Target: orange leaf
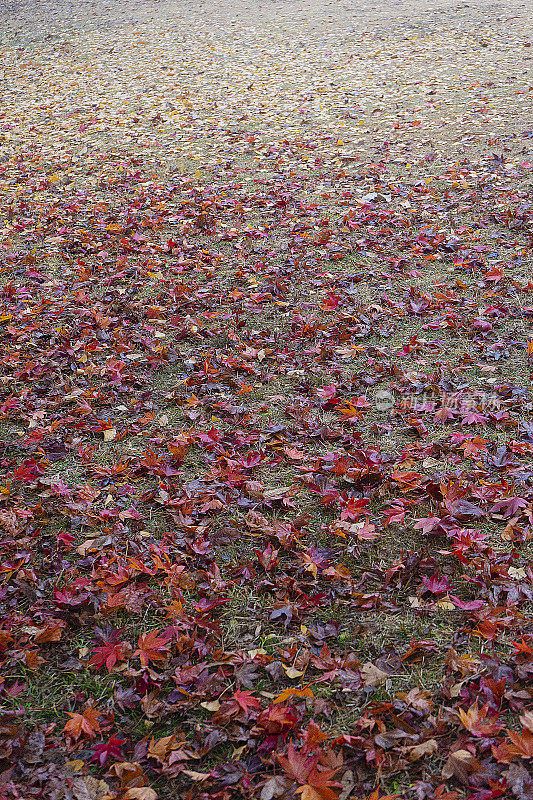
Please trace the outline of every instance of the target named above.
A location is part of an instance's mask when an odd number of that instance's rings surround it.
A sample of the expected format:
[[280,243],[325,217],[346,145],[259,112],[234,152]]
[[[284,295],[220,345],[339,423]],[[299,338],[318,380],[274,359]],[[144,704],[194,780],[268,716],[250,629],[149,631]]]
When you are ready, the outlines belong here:
[[308,784],[304,784],[296,789],[296,793],[301,793],[301,800],[339,800],[338,795],[328,789],[324,790],[329,794],[325,794],[320,790]]
[[476,701],[466,713],[460,708],[458,712],[462,723],[467,730],[475,736],[482,737],[495,735],[501,730],[502,725],[496,721],[493,714],[489,715],[489,705],[487,702],[480,710]]
[[314,697],[313,693],[308,686],[302,689],[294,688],[290,688],[290,687],[285,690],[273,700],[273,704],[282,703],[290,697],[307,697],[312,698]]
[[165,661],[169,656],[168,639],[164,636],[159,636],[157,630],[153,630],[143,635],[139,635],[138,644],[138,649],[135,651],[134,656],[139,655],[142,666],[146,667],[150,661]]
[[307,777],[307,783],[299,787],[296,792],[301,794],[302,800],[339,800],[338,795],[331,787],[342,787],[342,784],[331,780],[337,771],[336,769],[319,771],[314,767]]
[[66,724],[62,730],[77,741],[83,734],[92,739],[96,734],[100,732],[100,726],[98,720],[99,712],[93,707],[87,707],[82,714],[67,712],[71,718]]

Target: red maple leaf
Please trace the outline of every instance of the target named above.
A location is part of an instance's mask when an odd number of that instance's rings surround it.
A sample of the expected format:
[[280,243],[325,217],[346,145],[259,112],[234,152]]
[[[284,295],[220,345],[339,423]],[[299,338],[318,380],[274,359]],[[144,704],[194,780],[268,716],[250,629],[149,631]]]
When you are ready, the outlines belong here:
[[139,635],[138,644],[138,648],[133,655],[135,656],[139,655],[140,660],[143,667],[148,666],[149,662],[164,661],[167,659],[169,654],[168,639],[164,634],[160,636],[158,631],[154,630],[147,633]]
[[131,646],[127,641],[122,641],[117,643],[110,642],[106,642],[101,646],[95,648],[92,657],[89,662],[89,665],[93,666],[98,670],[105,664],[109,673],[117,663],[125,661],[131,652]]
[[263,728],[270,734],[286,733],[289,729],[294,727],[298,719],[296,714],[293,709],[288,706],[276,705],[272,705],[260,714],[257,721],[259,725]]
[[235,700],[240,707],[245,713],[247,716],[249,709],[260,709],[261,705],[259,701],[254,696],[251,691],[245,691],[239,690],[233,694],[232,699]]
[[473,411],[471,411],[464,415],[462,419],[462,424],[472,425],[473,424],[482,424],[484,425],[487,421],[487,417],[484,415]]
[[296,751],[292,743],[288,746],[287,756],[276,755],[285,773],[292,779],[297,781],[303,785],[307,782],[308,777],[318,764],[319,756],[306,754]]
[[102,742],[94,745],[94,753],[91,760],[99,762],[100,766],[103,766],[109,757],[122,761],[123,759],[123,755],[121,749],[122,745],[128,740],[112,737],[106,742]]
[[422,582],[426,590],[432,593],[437,594],[444,593],[450,589],[450,584],[448,578],[445,576],[440,576],[436,574],[427,579],[426,575],[422,577]]
[[15,468],[13,474],[16,479],[25,482],[31,483],[37,480],[40,476],[44,474],[44,469],[34,458],[26,461],[19,467]]
[[370,501],[366,498],[350,498],[344,507],[341,513],[341,520],[351,520],[355,521],[359,519],[362,514],[367,513]]

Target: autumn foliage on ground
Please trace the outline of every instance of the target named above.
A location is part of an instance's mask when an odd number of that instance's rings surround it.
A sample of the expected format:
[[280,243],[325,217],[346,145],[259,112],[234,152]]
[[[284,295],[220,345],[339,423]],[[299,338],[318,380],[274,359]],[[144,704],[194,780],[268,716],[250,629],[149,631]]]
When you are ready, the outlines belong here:
[[[376,184],[373,196],[358,202],[343,186],[343,172],[329,178],[337,202],[328,209],[297,200],[303,181],[292,171],[271,185],[218,176],[204,186],[188,178],[158,184],[128,166],[122,178],[102,179],[99,189],[120,194],[120,206],[95,200],[87,190],[37,203],[32,182],[8,212],[12,234],[25,233],[26,248],[3,245],[6,280],[2,288],[2,419],[11,432],[3,441],[0,525],[2,529],[3,790],[5,798],[60,796],[65,781],[81,796],[152,800],[167,784],[182,797],[333,800],[370,794],[377,783],[416,798],[531,797],[533,632],[530,620],[533,434],[527,388],[506,378],[505,364],[515,353],[528,372],[531,282],[517,278],[521,258],[492,266],[479,236],[490,223],[520,256],[530,248],[531,203],[520,191],[500,191],[496,207],[490,185],[506,171],[504,159],[485,159],[481,190],[468,185],[468,168],[444,170],[438,198],[428,183],[401,187],[388,180],[386,152],[379,162],[357,167]],[[452,238],[416,212],[459,203],[475,217]],[[43,273],[33,248],[54,237],[62,262],[54,276]],[[16,180],[30,169],[31,155],[5,167],[5,180]],[[421,289],[417,280],[445,263],[448,278]],[[414,323],[419,329],[391,348],[388,337]],[[301,140],[279,146],[295,153],[313,147]],[[268,238],[280,231],[289,240],[282,252]],[[387,624],[393,634],[381,649],[378,631]],[[361,286],[374,290],[372,304],[360,302]],[[478,373],[491,393],[481,393],[471,378]],[[40,706],[32,708],[32,693],[43,684]],[[468,341],[454,365],[449,351]],[[409,206],[390,207],[394,198],[409,198]],[[233,614],[240,620],[238,631],[227,632]],[[46,675],[64,687],[56,697]],[[426,688],[424,667],[438,677]]]
[[60,180],[65,164],[43,170],[32,147],[3,160],[0,177],[8,198],[1,210],[0,542],[1,656],[0,797],[4,800],[165,800],[350,800],[488,800],[533,797],[533,559],[533,408],[529,388],[533,364],[531,130],[456,161],[433,151],[417,161],[417,176],[400,166],[385,143],[372,159],[334,155],[341,145],[333,137],[303,134],[260,143],[251,132],[239,134],[272,166],[269,178],[232,161],[189,173],[150,170],[133,154],[97,159],[84,186]]

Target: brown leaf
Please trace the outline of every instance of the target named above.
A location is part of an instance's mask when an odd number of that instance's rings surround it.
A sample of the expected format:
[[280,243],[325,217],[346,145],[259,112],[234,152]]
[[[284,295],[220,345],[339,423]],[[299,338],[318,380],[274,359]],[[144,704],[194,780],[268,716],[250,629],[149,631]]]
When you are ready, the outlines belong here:
[[151,739],[148,750],[148,757],[154,758],[162,763],[163,763],[167,755],[173,750],[181,746],[184,742],[178,742],[176,734],[171,735],[157,740]]
[[480,770],[482,766],[480,763],[470,751],[463,749],[459,749],[450,754],[442,771],[443,778],[447,779],[455,777],[464,784],[468,783],[468,779],[470,775]]
[[67,627],[65,622],[56,620],[49,623],[41,628],[39,628],[34,638],[34,643],[43,644],[49,642],[56,642],[61,640],[63,630]]
[[389,678],[389,674],[383,671],[371,662],[366,662],[361,668],[361,676],[364,682],[365,686],[377,687],[384,683]]
[[409,762],[413,762],[424,756],[433,754],[438,748],[438,742],[434,739],[430,739],[417,745],[401,748],[401,752],[405,754]]
[[91,775],[84,775],[76,774],[72,776],[67,774],[67,779],[65,783],[66,790],[64,800],[102,800],[109,792],[109,786],[105,781],[96,779]]
[[127,789],[122,796],[122,800],[157,800],[158,794],[151,788],[146,786],[144,787],[132,787]]
[[408,692],[410,693],[399,693],[398,696],[408,705],[416,710],[425,714],[429,714],[434,707],[434,703],[431,699],[431,695],[428,691],[415,687]]
[[267,779],[261,790],[260,800],[272,800],[283,795],[290,784],[289,779],[282,775],[276,775]]

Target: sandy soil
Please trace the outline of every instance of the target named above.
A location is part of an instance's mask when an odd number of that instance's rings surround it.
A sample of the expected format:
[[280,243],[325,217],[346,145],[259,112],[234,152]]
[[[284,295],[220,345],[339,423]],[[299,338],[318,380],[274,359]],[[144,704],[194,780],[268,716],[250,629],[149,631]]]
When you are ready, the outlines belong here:
[[286,136],[332,134],[340,152],[371,151],[388,140],[401,152],[413,145],[462,153],[495,141],[514,139],[533,125],[533,3],[455,2],[297,2],[287,1],[217,3],[143,2],[139,0],[4,2],[1,11],[3,119],[10,126],[5,146],[34,146],[51,155],[129,149],[134,142],[140,157],[171,166],[190,156],[210,161],[246,153],[249,146],[239,141],[227,142],[228,135],[251,133],[259,141]]

